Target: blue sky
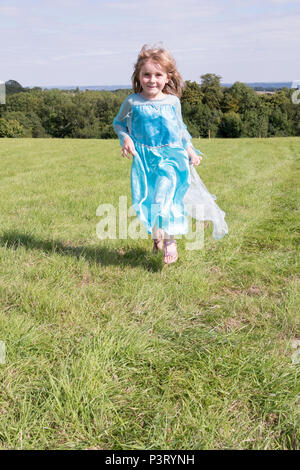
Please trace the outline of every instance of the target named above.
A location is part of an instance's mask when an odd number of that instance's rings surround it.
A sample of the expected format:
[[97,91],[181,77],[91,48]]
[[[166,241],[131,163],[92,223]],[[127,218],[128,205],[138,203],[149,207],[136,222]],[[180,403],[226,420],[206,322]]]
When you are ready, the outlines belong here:
[[142,45],[160,42],[172,52],[184,79],[200,81],[200,74],[213,73],[222,76],[222,82],[247,81],[270,81],[274,82],[300,80],[299,56],[300,16],[300,0],[83,0],[0,0],[0,37],[1,41],[0,60],[0,80],[16,79],[24,86],[76,85],[129,85],[134,63]]

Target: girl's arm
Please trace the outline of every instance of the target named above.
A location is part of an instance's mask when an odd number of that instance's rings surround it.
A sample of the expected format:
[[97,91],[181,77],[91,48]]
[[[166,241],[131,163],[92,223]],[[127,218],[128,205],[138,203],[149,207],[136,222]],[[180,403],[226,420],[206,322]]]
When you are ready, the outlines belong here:
[[122,104],[119,112],[113,121],[113,127],[119,138],[121,146],[123,146],[125,139],[129,134],[127,124],[127,120],[131,115],[131,104],[128,96],[125,101]]
[[113,121],[113,125],[114,129],[118,136],[122,147],[122,156],[125,156],[130,159],[130,154],[134,155],[135,151],[134,143],[133,142],[129,135],[128,123],[130,122],[131,112],[131,104],[128,96],[121,106],[120,110],[118,114]]
[[196,166],[199,165],[202,159],[203,158],[199,155],[203,155],[203,153],[193,147],[191,140],[192,138],[187,129],[187,127],[184,123],[182,118],[181,105],[179,98],[176,104],[176,111],[177,117],[181,131],[181,135],[183,147],[186,149],[190,159],[192,163],[196,165]]

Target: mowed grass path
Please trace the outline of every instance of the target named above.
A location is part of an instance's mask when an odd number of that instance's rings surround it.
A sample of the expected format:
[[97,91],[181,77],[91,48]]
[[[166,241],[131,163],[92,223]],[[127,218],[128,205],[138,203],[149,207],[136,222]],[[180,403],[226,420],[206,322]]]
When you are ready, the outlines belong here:
[[130,161],[121,158],[118,140],[0,139],[0,221],[0,338],[6,345],[6,362],[0,365],[0,448],[9,449],[299,449],[299,406],[300,400],[297,340],[299,345],[299,172],[300,138],[276,138],[270,139],[194,140],[194,145],[207,155],[197,170],[209,190],[217,196],[217,203],[226,213],[229,235],[218,242],[212,238],[210,224],[205,229],[205,247],[201,250],[185,251],[185,238],[179,240],[179,261],[173,266],[163,266],[161,255],[151,255],[152,240],[99,240],[96,235],[96,208],[103,203],[118,205],[120,195],[127,195],[130,204]]

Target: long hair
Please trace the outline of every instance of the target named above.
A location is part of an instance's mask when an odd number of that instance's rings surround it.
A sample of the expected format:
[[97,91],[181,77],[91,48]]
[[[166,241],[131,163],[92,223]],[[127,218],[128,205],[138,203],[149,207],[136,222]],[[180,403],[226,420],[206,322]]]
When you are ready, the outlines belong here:
[[142,87],[139,78],[141,68],[146,61],[150,60],[160,65],[168,75],[168,83],[166,83],[162,91],[166,94],[174,94],[180,98],[184,87],[184,83],[182,78],[177,69],[175,60],[167,49],[160,47],[144,45],[141,50],[138,56],[137,62],[134,66],[134,71],[132,75],[132,87],[134,92],[138,93],[142,91]]

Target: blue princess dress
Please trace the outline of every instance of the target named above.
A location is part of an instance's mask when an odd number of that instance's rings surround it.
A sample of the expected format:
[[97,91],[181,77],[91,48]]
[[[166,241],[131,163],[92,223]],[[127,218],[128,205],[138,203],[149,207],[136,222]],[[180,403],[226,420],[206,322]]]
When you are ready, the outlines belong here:
[[[125,137],[129,135],[133,141],[135,148],[131,170],[131,182],[132,204],[140,220],[144,223],[148,233],[152,233],[153,229],[161,228],[170,235],[184,234],[188,232],[187,214],[201,221],[207,220],[213,222],[213,238],[219,239],[229,232],[225,220],[225,213],[215,203],[216,196],[210,194],[201,180],[194,167],[189,161],[187,147],[192,146],[191,137],[182,119],[180,101],[178,97],[170,94],[159,100],[148,100],[139,94],[131,94],[126,98],[113,122],[114,128],[123,147]],[[201,154],[198,150],[194,149],[196,153]]]

